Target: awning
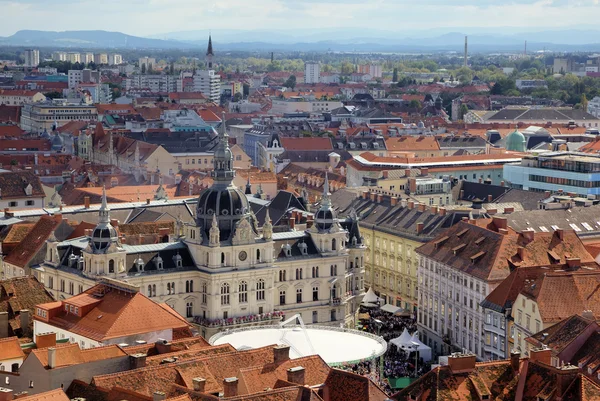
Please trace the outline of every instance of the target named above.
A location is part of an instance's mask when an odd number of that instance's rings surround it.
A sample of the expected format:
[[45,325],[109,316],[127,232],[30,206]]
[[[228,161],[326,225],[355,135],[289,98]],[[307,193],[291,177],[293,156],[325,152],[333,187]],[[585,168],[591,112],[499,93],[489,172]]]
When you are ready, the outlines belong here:
[[389,304],[385,304],[387,305],[383,305],[380,309],[383,311],[393,314],[401,313],[403,311],[402,308]]
[[368,308],[375,308],[379,305],[367,302],[363,302],[362,301],[361,306]]

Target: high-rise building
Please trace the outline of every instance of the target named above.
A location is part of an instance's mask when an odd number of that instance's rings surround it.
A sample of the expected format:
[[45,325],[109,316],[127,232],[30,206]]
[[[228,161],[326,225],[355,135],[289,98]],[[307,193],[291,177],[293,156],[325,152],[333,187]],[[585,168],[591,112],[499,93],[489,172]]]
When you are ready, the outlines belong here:
[[141,57],[138,62],[140,70],[141,69],[144,67],[146,71],[151,70],[154,65],[156,64],[156,60],[155,58],[147,57]]
[[56,51],[52,53],[52,60],[55,61],[66,61],[67,59],[67,53],[65,52],[60,51]]
[[109,65],[119,65],[123,63],[123,59],[121,54],[110,54],[108,62]]
[[39,55],[39,50],[35,49],[26,49],[24,53],[24,62],[25,66],[37,67],[38,66],[40,62]]
[[304,82],[308,84],[314,84],[319,83],[320,79],[320,66],[319,62],[310,61],[305,63],[305,73]]
[[87,65],[89,63],[94,62],[94,55],[93,53],[83,52],[85,53],[81,53],[80,56],[81,62]]
[[94,62],[95,64],[100,65],[108,64],[108,55],[105,53],[98,53],[94,54]]
[[69,89],[75,89],[79,83],[100,83],[100,71],[93,71],[89,69],[84,69],[82,70],[68,70],[68,79]]
[[67,61],[69,61],[72,63],[80,63],[81,61],[81,57],[80,53],[76,52],[71,52],[67,53]]
[[141,75],[134,75],[125,80],[126,90],[137,89],[143,89],[150,90],[150,92],[155,93],[165,92],[167,93],[176,92],[177,88],[177,77],[170,75],[148,75],[145,74]]
[[374,64],[370,64],[358,65],[357,72],[363,74],[368,74],[372,76],[370,77],[377,78],[381,78],[382,76],[382,70],[381,65],[372,63]]
[[208,98],[213,102],[219,102],[220,94],[220,76],[213,70],[197,70],[193,78],[194,86],[194,92],[200,92]]

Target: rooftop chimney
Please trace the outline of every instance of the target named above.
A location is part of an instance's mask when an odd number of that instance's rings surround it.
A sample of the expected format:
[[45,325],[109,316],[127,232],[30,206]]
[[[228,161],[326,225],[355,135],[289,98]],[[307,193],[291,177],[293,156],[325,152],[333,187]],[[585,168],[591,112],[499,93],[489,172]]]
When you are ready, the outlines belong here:
[[362,191],[362,196],[361,196],[363,200],[367,200],[369,196],[369,191]]
[[130,369],[137,369],[142,368],[146,366],[146,361],[147,355],[143,353],[137,353],[129,355]]
[[497,213],[497,209],[493,208],[495,209],[489,209],[485,210],[487,211],[487,214],[492,215],[496,214]]
[[146,198],[146,204],[149,205],[151,201],[151,199],[150,198]]
[[446,214],[446,208],[444,207],[440,207],[439,210],[439,215],[441,216],[445,216]]
[[197,377],[192,379],[194,392],[195,391],[203,393],[205,390],[206,379],[201,377]]
[[504,217],[497,216],[493,216],[492,218],[492,222],[496,228],[501,229],[499,228],[507,229],[508,226],[508,222],[506,218]]
[[532,349],[530,352],[530,356],[529,358],[531,362],[535,361],[543,363],[547,365],[551,365],[551,349],[547,348],[535,348],[537,349]]
[[372,192],[370,194],[370,199],[371,201],[375,201],[376,199],[376,193]]
[[0,338],[4,338],[8,337],[8,327],[9,323],[8,312],[0,312]]
[[488,202],[492,202],[493,200],[493,196],[490,194],[487,195],[487,200]]
[[504,214],[509,214],[514,212],[514,207],[506,207],[504,210]]
[[85,196],[84,199],[84,205],[85,209],[89,209],[90,207],[90,198],[89,196]]
[[448,357],[448,364],[453,374],[465,373],[469,373],[473,371],[475,367],[476,360],[476,356],[473,354],[453,354]]
[[295,222],[296,222],[295,218],[291,217],[288,220],[289,224],[289,228],[292,230],[295,230]]
[[428,167],[422,167],[420,170],[422,176],[427,176],[428,174]]
[[377,203],[381,204],[379,203],[381,203],[383,199],[383,195],[381,194],[377,194]]
[[580,370],[577,366],[574,366],[569,364],[557,369],[556,377],[557,383],[556,387],[557,391],[556,395],[559,400],[564,396],[567,390],[577,376]]
[[412,210],[414,207],[414,201],[410,200],[409,200],[407,204],[409,210]]
[[528,229],[522,230],[520,234],[521,234],[524,239],[525,240],[529,242],[533,241],[535,238],[535,232],[532,228]]
[[391,199],[391,206],[396,206],[398,202],[398,198],[394,196],[392,196]]
[[566,259],[567,266],[571,269],[573,269],[581,266],[581,259],[578,257],[571,257]]
[[517,250],[517,253],[521,259],[521,260],[525,260],[525,259],[527,255],[527,251],[524,247],[520,246],[519,246]]
[[56,333],[52,332],[47,332],[49,333],[42,333],[35,335],[35,342],[37,349],[47,348],[50,347],[54,347],[56,344]]
[[287,345],[278,345],[273,348],[274,352],[274,363],[276,364],[280,364],[290,359],[289,353],[290,347]]
[[13,391],[12,389],[0,387],[0,401],[12,401],[13,399]]
[[501,181],[500,184],[501,187],[504,187],[505,185],[505,181]]
[[431,206],[430,209],[430,213],[434,215],[438,213],[438,207],[436,206]]
[[223,381],[223,386],[224,390],[223,395],[225,397],[234,397],[238,395],[238,378],[236,377],[228,377],[230,378],[225,378]]
[[565,234],[564,230],[559,228],[560,229],[556,229],[555,231],[560,240],[564,240],[564,234]]
[[48,366],[51,370],[52,369],[56,367],[56,348],[52,347],[48,348]]
[[159,354],[163,354],[172,352],[172,344],[167,340],[163,339],[159,339],[159,340],[155,342],[155,347],[158,353]]
[[420,212],[425,212],[426,208],[426,205],[422,203],[421,202],[418,206],[419,213]]
[[548,197],[549,199],[551,195],[551,191],[546,191],[544,192],[546,200]]
[[510,361],[513,372],[518,373],[520,368],[520,352],[515,350],[514,349],[511,353],[510,357]]
[[591,310],[584,310],[581,314],[582,317],[589,320],[595,320],[593,313]]
[[291,383],[299,384],[300,385],[304,385],[305,383],[305,370],[303,367],[299,366],[298,367],[294,367],[287,370],[287,381]]
[[464,190],[460,190],[459,197],[459,198],[461,201],[464,197]]
[[410,177],[411,173],[411,170],[409,169],[405,169],[405,177]]
[[417,222],[417,232],[418,234],[422,233],[422,232],[424,228],[424,224],[423,222],[419,222],[418,224]]

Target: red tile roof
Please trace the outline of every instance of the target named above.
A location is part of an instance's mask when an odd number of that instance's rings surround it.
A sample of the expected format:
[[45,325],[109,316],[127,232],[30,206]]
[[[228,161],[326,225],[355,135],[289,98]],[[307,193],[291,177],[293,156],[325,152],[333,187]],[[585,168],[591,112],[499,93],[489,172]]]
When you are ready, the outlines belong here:
[[0,339],[0,362],[12,359],[24,358],[25,355],[20,345],[18,337],[8,337]]
[[[65,344],[58,344],[54,346],[56,358],[55,368],[58,368],[86,363],[96,361],[123,357],[128,355],[116,345],[110,345],[102,347],[91,348],[82,350],[77,343],[67,343]],[[48,348],[32,349],[32,354],[38,359],[43,367],[48,368]]]
[[405,151],[405,152],[426,150],[429,151],[438,151],[440,148],[436,138],[432,136],[402,136],[398,137],[392,137],[385,139],[387,151]]
[[0,125],[0,137],[20,137],[26,132],[16,125]]
[[333,146],[330,137],[319,137],[315,138],[309,137],[296,138],[288,137],[281,137],[281,146],[287,151],[299,151],[322,150],[333,150]]
[[65,393],[62,389],[58,389],[23,397],[18,400],[27,401],[70,401],[69,397]]
[[385,392],[373,383],[369,378],[346,371],[332,368],[325,382],[325,386],[327,387],[329,396],[329,401],[385,401],[389,399]]
[[2,104],[0,107],[0,122],[5,123],[9,122],[16,123],[20,123],[21,106],[11,106]]
[[45,244],[47,239],[62,222],[60,216],[56,217],[50,216],[42,216],[27,235],[12,251],[9,255],[5,257],[4,262],[21,267],[27,267],[30,262],[38,253]]
[[[130,293],[114,290],[108,285],[98,284],[84,292],[71,298],[64,300],[63,304],[76,304],[80,302],[87,302],[92,309],[82,317],[66,313],[62,307],[49,306],[48,309],[56,309],[54,317],[49,319],[49,324],[99,342],[111,339],[124,337],[165,330],[182,328],[186,329],[190,327],[185,319],[168,312],[159,305],[141,293]],[[96,298],[91,294],[104,293],[101,298]],[[91,303],[92,299],[98,302],[95,305]],[[44,304],[38,306],[44,308]]]

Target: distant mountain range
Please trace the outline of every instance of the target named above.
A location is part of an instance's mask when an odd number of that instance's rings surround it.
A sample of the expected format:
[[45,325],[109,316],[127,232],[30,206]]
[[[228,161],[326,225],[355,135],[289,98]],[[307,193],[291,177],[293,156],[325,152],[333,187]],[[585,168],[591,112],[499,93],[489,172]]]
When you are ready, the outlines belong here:
[[52,47],[75,48],[127,48],[164,49],[191,48],[196,46],[190,43],[186,43],[172,40],[164,40],[149,38],[138,37],[118,32],[111,32],[99,30],[81,31],[64,31],[60,32],[31,30],[22,30],[9,37],[0,37],[0,45]]
[[[302,31],[280,31],[212,30],[214,47],[218,51],[312,51],[375,52],[443,52],[454,51],[463,53],[465,34],[460,31],[444,31],[439,28],[434,30],[405,32],[392,32],[379,30],[337,29]],[[208,31],[186,31],[161,34],[148,38],[129,35],[119,32],[97,31],[72,31],[56,32],[29,30],[22,30],[9,37],[0,37],[0,45],[78,48],[125,48],[148,49],[200,49],[206,47]],[[546,30],[535,32],[516,32],[512,28],[488,30],[482,29],[472,30],[468,40],[470,52],[523,52],[526,39],[528,51],[548,50],[553,51],[600,51],[600,31],[593,28],[579,29]]]

